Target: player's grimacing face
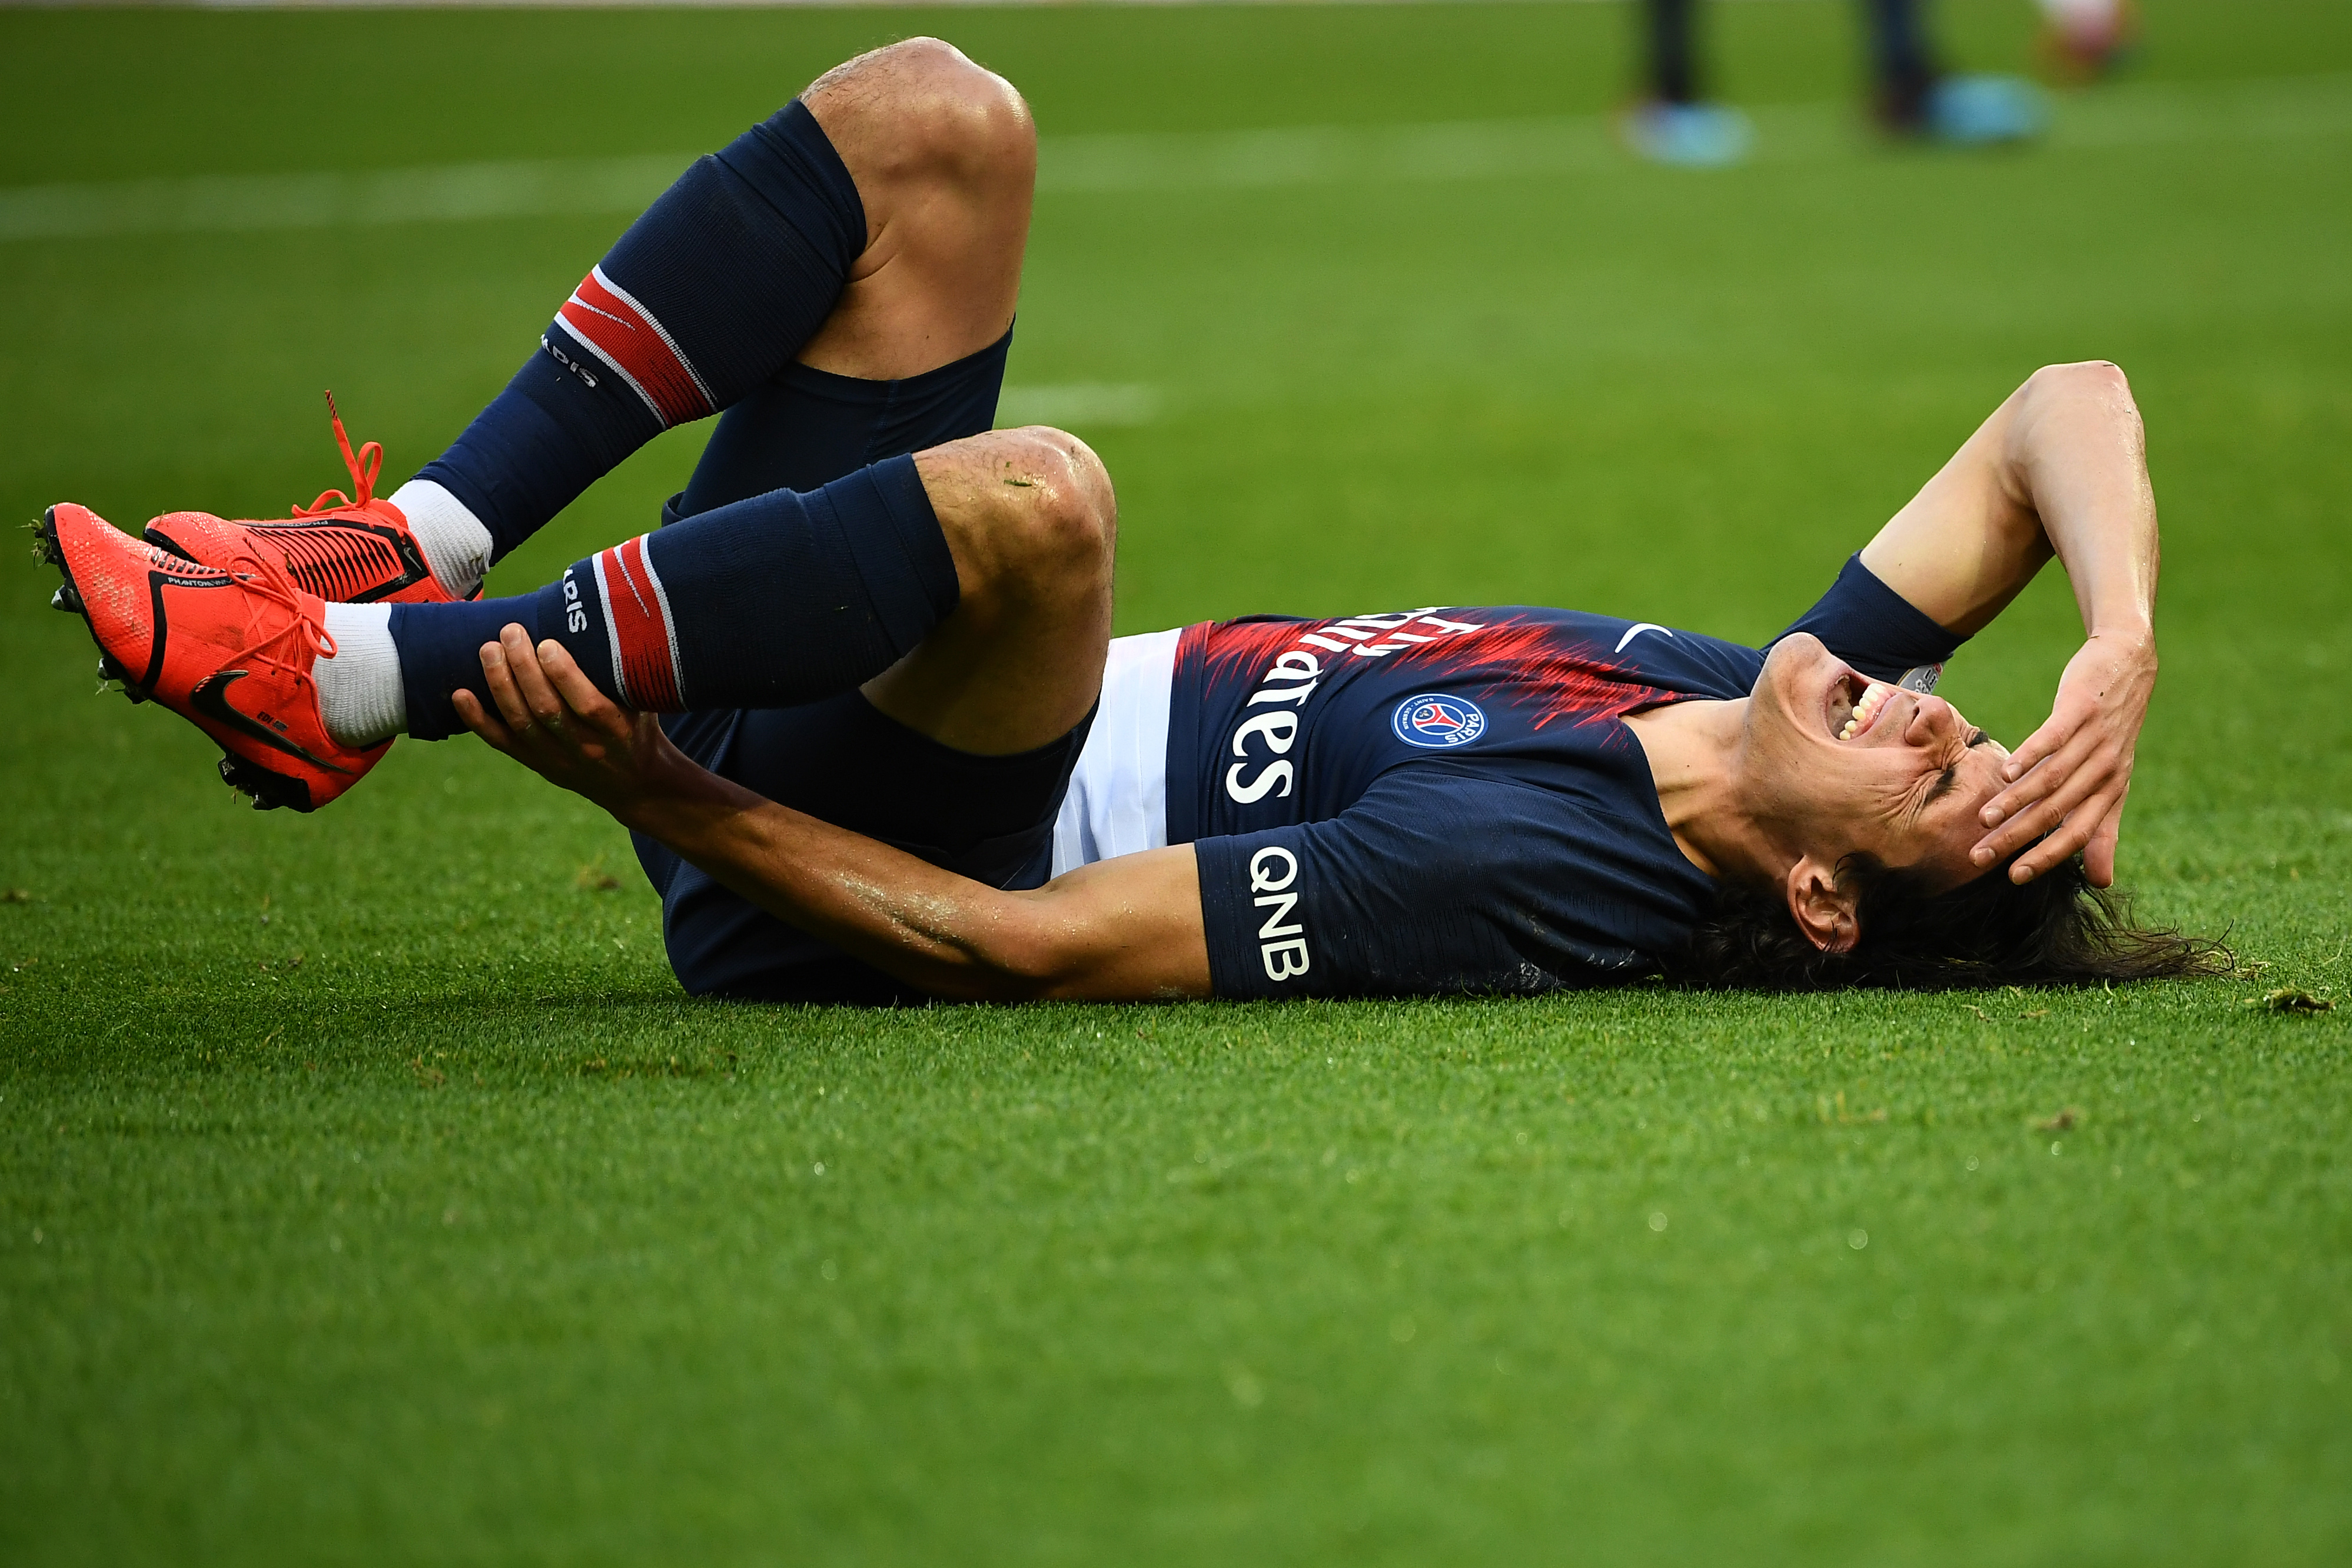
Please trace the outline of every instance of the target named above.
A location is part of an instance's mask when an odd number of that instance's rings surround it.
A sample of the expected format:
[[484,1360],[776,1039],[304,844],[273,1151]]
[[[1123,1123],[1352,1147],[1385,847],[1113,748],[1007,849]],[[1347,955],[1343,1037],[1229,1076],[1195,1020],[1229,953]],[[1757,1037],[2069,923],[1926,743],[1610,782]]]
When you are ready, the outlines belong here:
[[1972,726],[1948,701],[1871,681],[1832,655],[1817,638],[1800,633],[1774,645],[1757,683],[1747,716],[1747,740],[1762,798],[1750,804],[1796,839],[1796,847],[1832,863],[1852,853],[1870,853],[1890,868],[1926,870],[1941,889],[1958,886],[1983,872],[1968,859],[1969,851],[1983,835],[1979,808],[2004,786],[1999,772],[2008,752]]

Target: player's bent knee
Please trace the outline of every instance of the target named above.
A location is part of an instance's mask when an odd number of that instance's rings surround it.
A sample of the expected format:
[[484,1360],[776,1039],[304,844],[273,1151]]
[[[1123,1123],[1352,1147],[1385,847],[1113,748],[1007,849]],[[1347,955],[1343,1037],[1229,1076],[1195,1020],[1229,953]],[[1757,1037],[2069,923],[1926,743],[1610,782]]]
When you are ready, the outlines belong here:
[[942,39],[919,36],[874,50],[828,72],[803,95],[830,133],[863,140],[861,131],[887,143],[894,174],[929,173],[971,183],[1028,178],[1035,159],[1035,132],[1025,101],[1008,81],[980,66]]
[[2129,403],[2132,394],[2127,377],[2122,368],[2111,361],[2096,360],[2044,365],[2036,371],[2029,382],[2038,389],[2054,393],[2114,397]]
[[906,108],[902,125],[911,153],[923,159],[942,176],[971,186],[1014,185],[1025,189],[1034,178],[1036,153],[1035,127],[1025,102],[1008,81],[955,54],[956,68],[933,73]]
[[1049,426],[990,432],[952,446],[963,482],[974,485],[983,500],[968,536],[977,576],[1023,597],[1050,596],[1062,592],[1091,592],[1108,578],[1116,545],[1116,498],[1108,471],[1093,450],[1076,437]]
[[1025,488],[1013,526],[1017,550],[1032,572],[1090,576],[1106,566],[1115,547],[1116,503],[1108,471],[1092,449],[1076,437],[1050,427],[1034,426],[1009,433],[1023,444],[1023,457],[1034,482]]

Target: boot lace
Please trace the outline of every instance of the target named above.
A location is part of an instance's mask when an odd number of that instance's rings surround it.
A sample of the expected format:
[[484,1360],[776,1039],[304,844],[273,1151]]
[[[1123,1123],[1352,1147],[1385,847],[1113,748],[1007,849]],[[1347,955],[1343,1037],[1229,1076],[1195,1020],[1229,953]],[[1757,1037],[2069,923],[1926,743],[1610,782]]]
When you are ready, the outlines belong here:
[[352,510],[368,505],[373,498],[373,487],[382,467],[383,450],[379,442],[366,442],[355,455],[330,390],[326,392],[332,427],[352,482],[355,499],[340,489],[326,489],[307,508],[296,504],[290,509],[294,518],[308,518],[331,511]]
[[339,646],[320,619],[303,605],[304,596],[288,583],[282,569],[248,546],[240,547],[227,570],[252,594],[285,611],[287,618],[275,629],[248,643],[226,663],[258,662],[269,664],[297,675],[303,673],[294,656],[302,648],[327,659],[335,657]]

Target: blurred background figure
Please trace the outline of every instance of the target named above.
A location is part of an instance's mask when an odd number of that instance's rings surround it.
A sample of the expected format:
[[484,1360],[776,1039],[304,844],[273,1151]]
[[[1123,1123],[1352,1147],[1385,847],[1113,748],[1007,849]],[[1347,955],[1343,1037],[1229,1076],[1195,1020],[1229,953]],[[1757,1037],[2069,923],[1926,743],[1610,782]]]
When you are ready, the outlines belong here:
[[2126,0],[2040,0],[2044,25],[2042,39],[2042,55],[2051,74],[2056,80],[2075,85],[2097,80],[2113,71],[2128,53],[2137,35],[2137,16]]
[[[1888,133],[1967,147],[2022,140],[2039,132],[2043,118],[2040,97],[2030,84],[2014,77],[1946,73],[1937,64],[1923,18],[1921,0],[1863,0],[1873,80],[1871,108],[1875,122]],[[1644,99],[1623,120],[1624,135],[1635,153],[1654,162],[1688,166],[1713,166],[1739,162],[1754,145],[1754,130],[1746,113],[1705,97],[1696,37],[1699,0],[1643,0],[1643,23],[1647,68]],[[2120,16],[2122,0],[2042,0],[2054,37],[2091,37],[2091,26],[2074,16],[2097,12]]]

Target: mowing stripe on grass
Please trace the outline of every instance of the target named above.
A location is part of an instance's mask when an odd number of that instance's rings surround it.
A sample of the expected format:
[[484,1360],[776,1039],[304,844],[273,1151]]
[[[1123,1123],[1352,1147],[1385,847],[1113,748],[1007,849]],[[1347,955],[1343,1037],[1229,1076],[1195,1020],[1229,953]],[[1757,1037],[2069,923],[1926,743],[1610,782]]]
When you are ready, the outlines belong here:
[[[601,160],[497,162],[359,173],[206,176],[0,189],[0,242],[158,233],[245,232],[635,211],[649,203],[694,157],[672,153]],[[1436,182],[1632,169],[1604,116],[1360,127],[1323,126],[1227,132],[1073,135],[1043,139],[1038,186],[1045,193],[1128,193],[1178,189],[1270,187],[1357,181]],[[2205,85],[2152,84],[2122,88],[2063,104],[2046,144],[2052,152],[2170,143],[2317,140],[2352,135],[2352,76],[2332,76]],[[1758,162],[1773,163],[1822,160],[1871,146],[1846,104],[1759,109]]]
[[95,237],[147,233],[246,232],[630,211],[643,207],[692,162],[692,153],[614,159],[487,163],[349,174],[214,176],[26,187],[0,192],[0,240]]

